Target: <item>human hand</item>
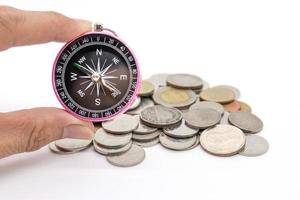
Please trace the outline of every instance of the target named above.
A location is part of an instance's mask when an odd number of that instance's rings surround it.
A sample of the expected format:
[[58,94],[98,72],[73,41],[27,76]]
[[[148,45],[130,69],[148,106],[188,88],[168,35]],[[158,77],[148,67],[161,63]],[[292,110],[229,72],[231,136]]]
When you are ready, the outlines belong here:
[[[0,113],[0,159],[18,153],[34,151],[55,140],[63,138],[73,138],[90,139],[94,133],[94,127],[92,123],[79,120],[61,109],[55,108],[35,108],[31,109],[5,113]],[[52,41],[65,42],[82,33],[91,30],[91,23],[87,21],[72,19],[55,12],[49,12],[27,11],[20,10],[10,7],[0,6],[0,51],[2,51],[16,46],[29,45],[48,42]],[[18,36],[22,33],[22,37]]]

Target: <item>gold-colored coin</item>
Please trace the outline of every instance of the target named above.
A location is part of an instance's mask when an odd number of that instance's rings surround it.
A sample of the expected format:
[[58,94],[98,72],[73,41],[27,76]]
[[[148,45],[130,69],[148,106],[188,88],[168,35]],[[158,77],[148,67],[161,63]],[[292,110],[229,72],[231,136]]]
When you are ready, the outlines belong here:
[[240,110],[241,106],[238,101],[233,101],[233,102],[226,104],[222,105],[224,106],[224,110],[227,112],[232,112]]
[[226,104],[231,102],[235,100],[235,95],[233,91],[227,88],[215,87],[211,88],[209,88],[204,90],[200,93],[200,97],[202,100],[209,101],[218,102],[216,103]]
[[250,106],[244,102],[238,101],[238,102],[240,105],[240,110],[246,112],[251,112],[252,110]]
[[145,96],[143,97],[150,96],[153,94],[153,93],[155,89],[155,87],[150,81],[144,80],[143,80],[141,84],[141,87],[139,92],[139,96]]
[[154,93],[153,98],[154,102],[157,104],[163,105],[165,106],[179,108],[183,108],[188,106],[195,102],[197,98],[197,95],[191,90],[180,89],[169,87],[161,87]]

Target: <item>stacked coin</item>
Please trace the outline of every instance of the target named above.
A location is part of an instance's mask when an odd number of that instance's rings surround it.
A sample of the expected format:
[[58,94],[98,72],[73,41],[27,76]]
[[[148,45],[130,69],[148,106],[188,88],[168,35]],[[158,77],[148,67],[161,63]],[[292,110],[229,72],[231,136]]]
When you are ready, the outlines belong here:
[[[96,133],[93,142],[95,150],[106,157],[109,163],[118,166],[124,167],[133,166],[142,162],[145,157],[145,152],[142,148],[151,147],[159,143],[164,147],[171,150],[180,151],[192,149],[200,145],[205,151],[213,155],[220,156],[230,156],[238,154],[246,156],[256,156],[264,154],[268,149],[268,142],[260,136],[254,135],[262,130],[263,126],[263,122],[255,115],[251,113],[252,109],[248,104],[238,100],[241,94],[237,88],[229,85],[222,85],[210,87],[208,83],[199,77],[189,74],[157,74],[152,76],[147,80],[142,81],[142,85],[138,96],[126,113],[119,116],[112,120],[101,123],[95,123]],[[62,147],[57,140],[54,144],[50,144],[50,149],[55,152],[65,151],[68,153],[81,151],[80,147],[70,149]],[[57,148],[59,151],[53,150],[53,147]]]
[[88,148],[91,145],[92,141],[92,140],[77,139],[65,138],[66,139],[61,139],[53,142],[49,144],[49,149],[53,152],[59,154],[70,154],[78,152]]

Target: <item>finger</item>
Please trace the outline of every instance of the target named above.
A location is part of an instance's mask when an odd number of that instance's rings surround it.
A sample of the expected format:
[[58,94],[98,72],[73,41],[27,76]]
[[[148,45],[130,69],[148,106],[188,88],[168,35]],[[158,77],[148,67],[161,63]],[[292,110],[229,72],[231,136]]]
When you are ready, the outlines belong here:
[[10,7],[4,6],[0,6],[0,50],[4,50],[14,46],[28,45],[40,43],[46,43],[52,41],[57,41],[61,42],[68,41],[84,32],[90,31],[92,28],[91,22],[83,20],[78,20],[70,18],[56,12],[25,11]]
[[92,123],[79,120],[63,110],[55,108],[35,108],[32,109],[0,114],[0,158],[17,153],[33,151],[38,149],[48,144],[53,141],[63,138],[68,138],[89,139],[93,138],[95,130]]

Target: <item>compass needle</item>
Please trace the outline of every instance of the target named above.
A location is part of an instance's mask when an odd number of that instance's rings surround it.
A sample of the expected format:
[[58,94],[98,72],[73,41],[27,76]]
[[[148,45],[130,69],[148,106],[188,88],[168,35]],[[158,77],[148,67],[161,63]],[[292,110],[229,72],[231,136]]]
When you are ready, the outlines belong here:
[[107,80],[106,80],[109,84],[114,85],[116,86],[117,84],[111,81]]
[[111,83],[113,82],[108,81],[107,83],[112,89],[112,91],[118,93],[116,94],[121,94],[121,92],[112,84]]
[[104,86],[110,90],[110,91],[114,91],[114,90],[111,86],[107,84],[105,80],[102,81],[102,82]]
[[85,74],[88,75],[90,75],[94,73],[83,66],[77,63],[74,63],[74,66]]

